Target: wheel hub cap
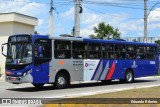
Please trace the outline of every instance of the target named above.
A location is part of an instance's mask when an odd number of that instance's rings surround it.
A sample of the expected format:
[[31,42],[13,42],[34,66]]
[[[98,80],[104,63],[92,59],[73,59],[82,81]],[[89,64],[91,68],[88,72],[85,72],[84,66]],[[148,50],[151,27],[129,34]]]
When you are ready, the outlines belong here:
[[127,78],[128,81],[131,81],[132,79],[132,74],[130,73],[128,73]]
[[58,80],[58,84],[62,85],[65,84],[65,79],[63,77],[59,77]]

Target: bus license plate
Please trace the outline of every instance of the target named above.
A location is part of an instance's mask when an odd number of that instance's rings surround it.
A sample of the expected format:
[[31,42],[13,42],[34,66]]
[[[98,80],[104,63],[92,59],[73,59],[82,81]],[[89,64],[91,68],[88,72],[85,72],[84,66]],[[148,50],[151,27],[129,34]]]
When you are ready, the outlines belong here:
[[16,77],[10,77],[11,82],[12,81],[15,81],[16,79]]

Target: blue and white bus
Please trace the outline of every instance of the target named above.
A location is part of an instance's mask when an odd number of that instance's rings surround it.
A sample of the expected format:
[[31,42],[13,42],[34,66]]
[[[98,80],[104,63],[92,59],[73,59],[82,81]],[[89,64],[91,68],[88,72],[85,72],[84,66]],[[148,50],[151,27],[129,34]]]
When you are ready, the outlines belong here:
[[88,39],[72,37],[52,37],[45,35],[36,35],[21,34],[17,35],[13,35],[8,38],[8,43],[2,45],[2,51],[3,51],[3,46],[7,44],[7,53],[6,55],[2,52],[2,54],[6,56],[6,61],[5,67],[6,81],[12,83],[32,83],[36,87],[41,87],[45,84],[54,84],[58,88],[64,88],[74,81],[100,81],[105,82],[117,79],[128,82],[129,83],[134,81],[134,78],[149,76],[158,75],[159,62],[158,53],[158,48],[157,44],[149,43],[127,42],[128,41],[110,40]]

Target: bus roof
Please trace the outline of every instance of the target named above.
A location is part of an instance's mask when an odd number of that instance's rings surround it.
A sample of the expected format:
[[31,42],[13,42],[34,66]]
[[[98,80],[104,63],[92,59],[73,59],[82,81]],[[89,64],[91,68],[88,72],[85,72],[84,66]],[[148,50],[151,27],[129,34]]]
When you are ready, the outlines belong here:
[[84,41],[89,42],[102,43],[109,43],[120,44],[124,44],[137,45],[142,45],[155,46],[159,46],[155,43],[149,43],[135,42],[122,41],[116,40],[108,40],[94,39],[84,39]]
[[[112,40],[108,40],[96,39],[85,38],[79,37],[52,37],[51,35],[51,37],[47,35],[39,35],[33,34],[35,35],[32,35],[35,39],[43,37],[57,40],[65,40],[80,41],[88,42],[99,43],[108,43],[119,44],[138,45],[153,46],[159,46],[155,43],[149,43],[135,42],[131,42],[119,40],[114,40],[116,39]],[[28,35],[30,34],[19,34],[17,35],[11,35],[13,36]]]
[[159,46],[155,43],[149,43],[135,42],[122,41],[118,40],[109,40],[95,39],[84,38],[70,37],[51,37],[51,39],[60,40],[65,40],[80,41],[88,42],[99,43],[108,43],[119,44],[123,44],[138,45],[142,45],[155,46]]
[[66,40],[79,41],[83,41],[84,39],[83,38],[71,37],[49,37],[50,39],[61,40]]

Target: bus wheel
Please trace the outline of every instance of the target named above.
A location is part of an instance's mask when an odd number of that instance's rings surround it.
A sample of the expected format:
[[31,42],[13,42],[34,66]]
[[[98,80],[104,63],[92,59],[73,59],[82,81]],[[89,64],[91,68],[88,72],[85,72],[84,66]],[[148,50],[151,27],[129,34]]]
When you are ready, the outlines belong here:
[[134,81],[134,76],[132,71],[131,70],[127,70],[125,74],[125,81],[128,83],[130,83]]
[[41,88],[45,85],[43,84],[34,84],[32,85],[36,87],[34,88]]
[[64,74],[66,73],[59,73],[56,77],[55,84],[56,88],[61,89],[66,88],[68,85],[68,79],[66,75]]

